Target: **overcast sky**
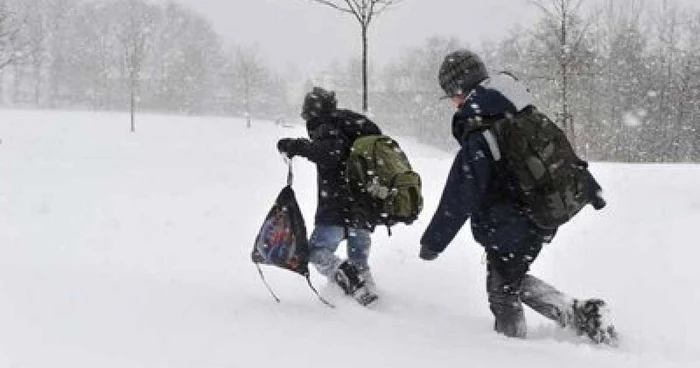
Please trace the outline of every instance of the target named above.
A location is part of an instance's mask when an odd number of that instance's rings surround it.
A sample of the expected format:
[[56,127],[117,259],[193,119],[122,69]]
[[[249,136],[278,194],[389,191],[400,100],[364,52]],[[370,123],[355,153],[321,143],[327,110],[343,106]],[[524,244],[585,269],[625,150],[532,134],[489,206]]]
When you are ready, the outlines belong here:
[[[348,14],[305,0],[177,0],[209,18],[217,31],[226,41],[258,46],[262,56],[277,69],[295,65],[303,73],[312,73],[327,67],[334,60],[345,60],[354,56],[360,56],[361,45],[358,22]],[[401,5],[375,19],[370,28],[370,57],[373,62],[380,65],[391,59],[407,47],[420,45],[431,36],[456,36],[468,44],[479,45],[483,42],[502,38],[518,24],[528,26],[537,19],[538,11],[528,0],[404,0]],[[680,0],[681,3],[698,5],[700,0]]]

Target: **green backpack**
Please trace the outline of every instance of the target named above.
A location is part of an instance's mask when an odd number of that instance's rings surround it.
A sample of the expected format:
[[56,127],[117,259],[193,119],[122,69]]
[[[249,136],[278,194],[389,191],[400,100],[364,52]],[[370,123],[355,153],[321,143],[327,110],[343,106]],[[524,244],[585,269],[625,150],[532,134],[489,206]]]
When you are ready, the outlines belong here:
[[590,175],[587,170],[587,163],[577,156],[563,131],[556,126],[546,115],[530,107],[508,118],[497,121],[483,132],[495,161],[503,160],[507,169],[517,181],[516,189],[520,201],[524,206],[533,222],[544,229],[554,229],[570,220],[587,204],[591,202],[589,194],[591,190]]
[[383,135],[368,135],[357,138],[354,142],[346,162],[347,168],[346,172],[351,193],[360,202],[370,204],[374,224],[391,226],[397,223],[410,224],[415,220],[422,209],[423,203],[421,192],[421,178],[412,168],[405,154],[394,139]]

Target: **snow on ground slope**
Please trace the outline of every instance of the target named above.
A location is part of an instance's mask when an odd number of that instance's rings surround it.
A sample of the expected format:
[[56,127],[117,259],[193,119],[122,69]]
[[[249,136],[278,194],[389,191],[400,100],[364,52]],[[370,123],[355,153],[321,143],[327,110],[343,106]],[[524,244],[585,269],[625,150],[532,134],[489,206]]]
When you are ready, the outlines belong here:
[[[592,169],[605,188],[609,206],[600,213],[587,208],[573,223],[566,225],[533,266],[533,273],[579,297],[601,296],[611,303],[623,341],[619,349],[593,346],[528,311],[529,340],[511,340],[494,334],[485,296],[482,253],[465,230],[438,260],[430,263],[417,260],[418,240],[436,205],[452,157],[406,139],[401,141],[425,183],[426,210],[413,227],[396,226],[392,238],[378,228],[371,260],[383,301],[371,311],[347,300],[314,273],[312,279],[323,294],[339,306],[332,310],[316,300],[301,276],[265,267],[266,277],[283,302],[277,305],[263,286],[249,256],[255,234],[274,197],[284,184],[286,168],[274,148],[278,137],[304,135],[303,129],[278,127],[268,122],[255,122],[251,130],[237,119],[141,115],[135,133],[129,133],[127,114],[0,110],[0,367],[280,367],[562,367],[700,367],[700,343],[695,334],[700,329],[696,228],[700,222],[700,166],[595,164]],[[312,220],[315,201],[315,170],[309,163],[295,159],[295,188],[308,221]]]

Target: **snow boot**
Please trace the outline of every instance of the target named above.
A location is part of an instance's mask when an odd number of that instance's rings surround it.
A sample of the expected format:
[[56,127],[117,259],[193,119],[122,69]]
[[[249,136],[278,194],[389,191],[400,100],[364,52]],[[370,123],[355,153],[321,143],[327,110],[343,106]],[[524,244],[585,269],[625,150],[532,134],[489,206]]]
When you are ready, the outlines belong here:
[[378,296],[374,293],[370,292],[365,286],[365,280],[363,280],[357,267],[348,261],[344,261],[340,265],[334,276],[334,280],[343,290],[346,294],[353,297],[360,305],[367,306],[377,300]]
[[598,299],[586,299],[584,300],[574,300],[573,307],[573,313],[571,326],[576,330],[579,335],[585,334],[596,344],[604,344],[616,346],[618,342],[618,336],[610,317],[610,313],[605,301]]
[[336,283],[340,286],[347,295],[353,295],[360,289],[364,286],[364,281],[360,277],[359,271],[356,266],[348,261],[344,261],[339,265],[338,269],[334,275],[334,279]]
[[377,288],[372,274],[369,270],[365,270],[360,273],[360,277],[365,283],[365,287],[370,293],[377,294]]

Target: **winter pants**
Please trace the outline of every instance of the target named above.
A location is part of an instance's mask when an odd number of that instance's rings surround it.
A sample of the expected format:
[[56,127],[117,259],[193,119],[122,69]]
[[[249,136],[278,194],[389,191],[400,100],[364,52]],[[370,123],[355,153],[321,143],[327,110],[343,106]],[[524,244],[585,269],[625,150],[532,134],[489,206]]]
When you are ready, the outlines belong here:
[[347,228],[339,226],[317,225],[311,235],[309,243],[310,247],[310,261],[322,275],[332,278],[343,260],[334,254],[340,243],[347,238],[347,258],[357,266],[361,272],[369,272],[368,260],[371,243],[371,234],[369,230],[351,228]]
[[490,308],[495,318],[495,331],[510,337],[526,338],[527,332],[526,324],[522,304],[526,305],[547,318],[555,321],[562,327],[566,326],[571,317],[572,312],[573,299],[538,278],[527,274],[530,265],[538,255],[542,246],[539,244],[529,247],[526,252],[502,254],[492,250],[487,251],[487,289]]

